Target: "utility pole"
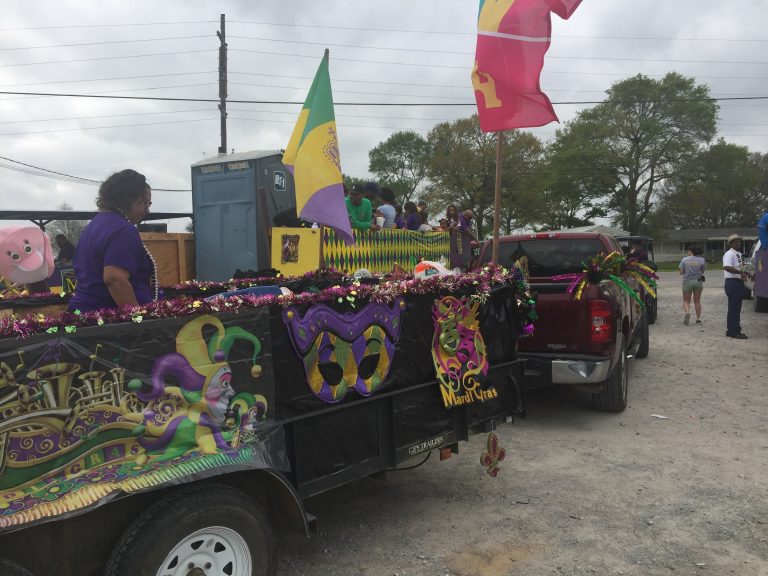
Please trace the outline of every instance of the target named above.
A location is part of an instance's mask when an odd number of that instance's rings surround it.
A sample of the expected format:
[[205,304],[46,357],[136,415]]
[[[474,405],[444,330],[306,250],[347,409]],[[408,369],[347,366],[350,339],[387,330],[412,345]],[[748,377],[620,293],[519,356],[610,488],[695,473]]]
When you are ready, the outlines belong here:
[[226,109],[227,89],[227,48],[225,32],[225,14],[220,14],[220,31],[217,31],[217,35],[220,41],[219,54],[219,94],[220,102],[218,106],[220,113],[220,121],[221,125],[220,129],[221,143],[218,150],[219,154],[227,154],[227,113]]

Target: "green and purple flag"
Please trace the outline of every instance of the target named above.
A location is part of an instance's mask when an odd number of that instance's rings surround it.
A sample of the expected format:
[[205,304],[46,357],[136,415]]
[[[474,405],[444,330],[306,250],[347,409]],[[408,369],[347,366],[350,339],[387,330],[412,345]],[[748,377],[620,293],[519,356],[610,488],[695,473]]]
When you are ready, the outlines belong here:
[[327,49],[316,74],[297,122],[283,156],[283,162],[294,176],[297,214],[300,218],[333,228],[348,243],[355,243],[345,203],[339,150],[329,72],[329,54]]

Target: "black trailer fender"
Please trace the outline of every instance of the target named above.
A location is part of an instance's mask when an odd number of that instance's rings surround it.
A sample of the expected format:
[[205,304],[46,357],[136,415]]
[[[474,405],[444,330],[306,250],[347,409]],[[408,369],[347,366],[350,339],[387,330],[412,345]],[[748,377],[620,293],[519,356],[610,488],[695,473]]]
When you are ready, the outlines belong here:
[[273,522],[280,523],[294,531],[304,533],[308,538],[311,532],[316,532],[316,520],[305,512],[303,503],[294,487],[281,472],[274,470],[262,470],[256,472],[262,474],[269,487],[269,493],[277,515],[273,518]]
[[259,469],[255,470],[238,472],[215,477],[216,482],[233,486],[247,493],[257,500],[267,505],[271,521],[275,525],[280,525],[293,531],[305,534],[308,538],[315,530],[315,519],[306,513],[301,499],[294,487],[282,472],[272,469]]

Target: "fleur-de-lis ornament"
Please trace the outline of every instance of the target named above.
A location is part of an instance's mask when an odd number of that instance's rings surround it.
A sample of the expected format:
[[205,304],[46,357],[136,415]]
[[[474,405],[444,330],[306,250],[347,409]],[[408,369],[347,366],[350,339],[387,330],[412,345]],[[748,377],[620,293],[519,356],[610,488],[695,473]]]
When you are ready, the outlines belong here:
[[488,434],[487,443],[487,450],[481,454],[480,463],[487,468],[487,473],[492,477],[496,477],[499,471],[499,463],[505,459],[505,449],[499,446],[499,441],[497,435],[492,432]]

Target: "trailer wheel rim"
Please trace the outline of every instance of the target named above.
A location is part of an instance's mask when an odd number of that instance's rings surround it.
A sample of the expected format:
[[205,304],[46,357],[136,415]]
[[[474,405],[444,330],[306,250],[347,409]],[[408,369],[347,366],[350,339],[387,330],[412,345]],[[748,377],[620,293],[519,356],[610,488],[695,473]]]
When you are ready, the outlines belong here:
[[176,544],[166,557],[158,571],[156,576],[250,576],[252,572],[252,561],[250,551],[246,542],[242,536],[229,528],[218,526],[210,526],[194,532]]

